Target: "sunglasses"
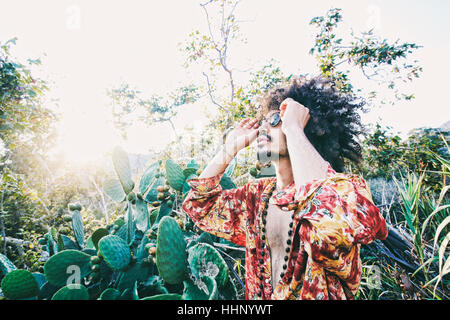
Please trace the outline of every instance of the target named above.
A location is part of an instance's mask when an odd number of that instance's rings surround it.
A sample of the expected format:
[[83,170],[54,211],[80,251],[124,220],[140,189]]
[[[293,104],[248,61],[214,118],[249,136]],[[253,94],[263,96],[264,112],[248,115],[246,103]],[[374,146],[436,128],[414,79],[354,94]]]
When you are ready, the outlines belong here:
[[279,112],[275,113],[274,113],[270,116],[269,120],[265,119],[261,120],[259,124],[260,126],[264,126],[266,122],[270,122],[269,123],[271,127],[276,127],[281,121],[281,116]]

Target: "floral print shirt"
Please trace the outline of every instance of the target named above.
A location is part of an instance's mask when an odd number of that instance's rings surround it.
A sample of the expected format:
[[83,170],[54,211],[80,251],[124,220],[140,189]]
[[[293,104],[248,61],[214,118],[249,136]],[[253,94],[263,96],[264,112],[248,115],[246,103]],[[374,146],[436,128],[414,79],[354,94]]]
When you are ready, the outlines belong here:
[[263,203],[276,181],[276,177],[253,180],[242,186],[235,189],[223,190],[219,183],[224,173],[208,178],[194,178],[186,180],[191,188],[183,203],[183,209],[200,229],[239,245],[246,247],[246,275],[245,298],[262,300],[277,299],[328,299],[332,300],[353,299],[359,288],[362,269],[360,255],[360,245],[369,243],[376,239],[386,239],[388,230],[385,221],[378,209],[373,203],[369,189],[364,179],[355,175],[336,173],[329,164],[326,178],[314,180],[303,186],[297,191],[294,182],[272,195],[268,203],[277,205],[288,214],[294,213],[292,243],[284,276],[273,287],[271,276],[270,248],[266,238],[261,236],[261,219]]

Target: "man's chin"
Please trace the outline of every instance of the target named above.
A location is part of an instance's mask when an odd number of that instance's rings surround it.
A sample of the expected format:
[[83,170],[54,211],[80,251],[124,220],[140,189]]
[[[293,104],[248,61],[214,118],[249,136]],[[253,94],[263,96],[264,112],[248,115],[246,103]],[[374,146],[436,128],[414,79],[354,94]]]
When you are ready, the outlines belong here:
[[259,162],[263,164],[274,161],[278,161],[279,159],[279,153],[273,152],[269,149],[267,149],[263,147],[264,148],[259,148],[257,152],[257,158]]

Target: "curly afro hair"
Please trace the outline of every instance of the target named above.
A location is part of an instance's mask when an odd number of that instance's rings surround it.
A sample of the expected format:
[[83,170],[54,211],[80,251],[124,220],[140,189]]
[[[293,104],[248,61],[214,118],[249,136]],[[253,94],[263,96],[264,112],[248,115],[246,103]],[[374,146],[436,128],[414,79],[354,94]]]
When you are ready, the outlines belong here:
[[363,133],[363,128],[358,111],[363,109],[365,102],[352,95],[339,93],[331,81],[320,77],[316,77],[311,79],[301,78],[295,78],[285,85],[273,89],[266,93],[260,100],[261,105],[258,114],[258,118],[261,119],[271,110],[279,110],[282,101],[287,98],[291,98],[308,108],[310,111],[310,119],[304,130],[307,137],[311,143],[325,160],[329,162],[336,171],[344,172],[344,158],[348,159],[353,162],[358,163],[361,158],[361,147],[358,141],[358,135]]

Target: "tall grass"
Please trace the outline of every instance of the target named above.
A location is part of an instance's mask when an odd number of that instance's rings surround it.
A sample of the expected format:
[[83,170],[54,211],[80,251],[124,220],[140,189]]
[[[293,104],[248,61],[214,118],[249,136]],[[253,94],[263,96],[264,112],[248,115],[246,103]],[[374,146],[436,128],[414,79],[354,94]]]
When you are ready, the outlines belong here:
[[[450,206],[448,192],[450,188],[448,184],[448,178],[450,174],[450,161],[434,153],[429,152],[441,165],[442,171],[433,171],[432,174],[439,173],[442,177],[442,186],[439,196],[424,184],[424,178],[431,171],[409,172],[394,180],[400,199],[397,206],[391,205],[387,208],[381,208],[389,224],[394,221],[390,229],[392,233],[388,239],[384,242],[379,241],[362,249],[363,265],[363,273],[360,292],[357,298],[362,299],[432,299],[437,300],[450,299],[450,259],[449,255],[450,247]],[[373,286],[373,265],[376,267],[379,286]]]

